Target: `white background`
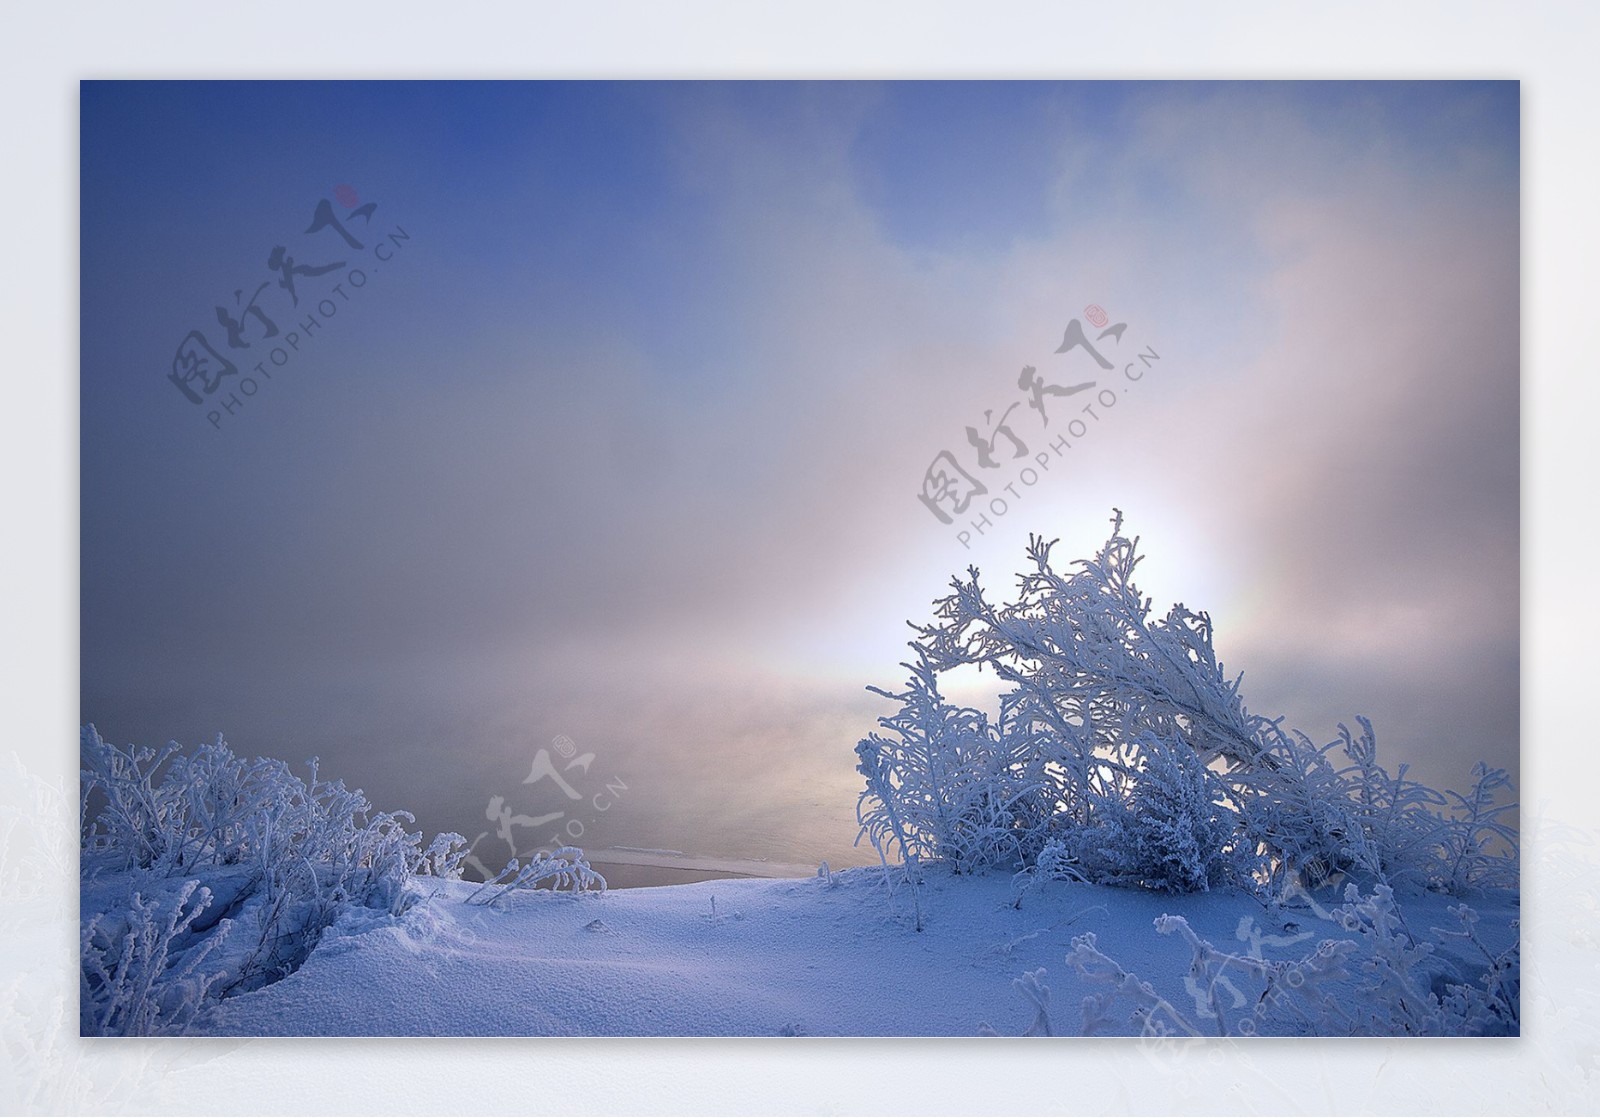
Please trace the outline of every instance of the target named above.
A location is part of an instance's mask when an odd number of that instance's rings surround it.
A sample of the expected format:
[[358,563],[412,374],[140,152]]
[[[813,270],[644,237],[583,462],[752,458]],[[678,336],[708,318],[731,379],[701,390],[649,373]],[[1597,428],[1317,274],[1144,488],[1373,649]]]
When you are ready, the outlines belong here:
[[[1593,824],[1596,775],[1593,564],[1596,236],[1600,7],[1575,4],[1062,4],[840,3],[779,4],[744,2],[445,5],[281,2],[248,10],[213,4],[7,6],[0,31],[5,146],[0,274],[4,313],[5,661],[1,675],[9,737],[0,749],[0,1111],[128,1113],[1332,1113],[1595,1112],[1600,1105],[1600,911]],[[76,1038],[75,739],[77,720],[77,80],[119,77],[417,77],[1520,78],[1523,98],[1523,332],[1525,1037],[1513,1042],[1307,1042],[1158,1049],[1127,1042],[924,1041],[400,1041],[86,1042]]]

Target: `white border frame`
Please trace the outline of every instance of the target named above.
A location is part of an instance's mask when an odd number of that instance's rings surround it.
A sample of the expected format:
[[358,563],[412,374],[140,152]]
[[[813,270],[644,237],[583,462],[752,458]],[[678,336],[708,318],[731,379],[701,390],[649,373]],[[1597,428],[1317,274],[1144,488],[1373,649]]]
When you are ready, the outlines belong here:
[[[1589,725],[1596,625],[1589,485],[1600,476],[1594,436],[1597,263],[1595,123],[1600,117],[1600,6],[1571,3],[1231,3],[1047,4],[679,2],[434,5],[282,1],[255,10],[194,3],[7,7],[0,54],[10,169],[3,179],[7,266],[0,268],[9,370],[1,452],[10,532],[2,558],[11,614],[4,667],[11,746],[38,787],[63,790],[63,810],[27,808],[0,827],[0,867],[37,837],[69,839],[76,806],[71,744],[77,718],[77,80],[98,77],[859,77],[1514,78],[1523,81],[1524,812],[1589,829],[1599,765]],[[1157,1059],[1131,1042],[1056,1045],[952,1041],[345,1041],[89,1042],[75,1037],[75,944],[47,931],[75,926],[76,890],[70,874],[0,921],[0,1029],[35,1038],[34,1054],[0,1048],[0,1110],[201,1113],[857,1113],[1208,1112],[1475,1113],[1600,1110],[1594,1063],[1600,1008],[1577,997],[1600,970],[1593,930],[1570,926],[1575,894],[1595,895],[1594,860],[1576,875],[1532,834],[1525,850],[1525,1037],[1508,1042],[1316,1041],[1197,1050]],[[3,991],[39,968],[59,968],[62,1015],[4,1000]]]

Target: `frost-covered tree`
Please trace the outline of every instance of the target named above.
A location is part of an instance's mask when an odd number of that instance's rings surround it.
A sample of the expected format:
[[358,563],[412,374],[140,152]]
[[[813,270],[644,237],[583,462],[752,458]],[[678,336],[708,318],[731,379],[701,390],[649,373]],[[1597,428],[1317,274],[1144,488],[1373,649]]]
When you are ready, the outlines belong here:
[[[1339,739],[1322,746],[1245,707],[1240,676],[1229,677],[1214,653],[1212,619],[1180,604],[1158,617],[1134,583],[1139,541],[1124,536],[1118,511],[1108,540],[1095,556],[1058,573],[1051,559],[1053,544],[1032,536],[1015,600],[997,605],[986,595],[976,568],[953,580],[931,623],[916,626],[908,686],[898,693],[873,689],[901,706],[856,748],[866,785],[857,808],[865,837],[910,862],[943,860],[961,872],[988,866],[1049,869],[1049,875],[1183,891],[1229,883],[1258,888],[1286,881],[1356,874],[1382,884],[1461,890],[1515,881],[1515,833],[1503,817],[1513,806],[1494,802],[1507,785],[1502,772],[1479,767],[1474,791],[1453,800],[1378,764],[1372,726],[1363,718],[1359,737],[1341,726]],[[994,674],[1001,686],[998,720],[945,702],[937,684],[942,673],[965,666]]]

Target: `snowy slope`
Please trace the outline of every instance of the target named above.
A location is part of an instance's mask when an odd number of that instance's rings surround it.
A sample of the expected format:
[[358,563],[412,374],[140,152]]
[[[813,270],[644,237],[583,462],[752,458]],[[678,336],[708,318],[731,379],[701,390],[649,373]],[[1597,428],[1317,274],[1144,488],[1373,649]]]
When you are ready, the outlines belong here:
[[[347,917],[331,929],[301,970],[278,983],[225,1001],[207,1031],[240,1035],[975,1035],[986,1023],[1002,1034],[1020,1034],[1033,1019],[1033,1008],[1011,985],[1021,973],[1045,967],[1056,1034],[1079,1033],[1083,996],[1097,991],[1064,962],[1074,936],[1094,931],[1101,948],[1204,1028],[1213,1027],[1184,985],[1190,954],[1178,937],[1156,935],[1151,922],[1163,913],[1183,914],[1201,936],[1238,955],[1255,948],[1267,959],[1303,956],[1322,939],[1351,936],[1325,916],[1338,898],[1326,897],[1323,917],[1302,904],[1273,911],[1241,891],[1176,896],[1063,882],[1029,890],[1018,909],[1006,874],[958,878],[935,866],[920,890],[924,931],[915,931],[912,895],[896,871],[892,898],[880,868],[845,871],[828,879],[718,881],[593,895],[513,894],[500,909],[465,904],[475,885],[435,882],[436,894],[401,917]],[[1484,938],[1497,950],[1511,941],[1516,897],[1476,898]],[[1444,896],[1419,896],[1405,900],[1404,913],[1414,931],[1453,926]],[[1435,967],[1453,969],[1452,981],[1470,980],[1478,970],[1468,954],[1451,949]]]

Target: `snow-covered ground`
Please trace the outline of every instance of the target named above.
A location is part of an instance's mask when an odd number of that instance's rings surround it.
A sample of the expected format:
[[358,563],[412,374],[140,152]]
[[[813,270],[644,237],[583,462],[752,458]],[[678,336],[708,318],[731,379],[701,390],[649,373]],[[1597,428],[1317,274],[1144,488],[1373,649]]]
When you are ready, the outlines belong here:
[[[1148,982],[1190,1022],[1212,1031],[1205,991],[1185,989],[1191,952],[1178,936],[1157,934],[1152,922],[1164,913],[1183,915],[1198,934],[1226,952],[1272,959],[1302,958],[1324,938],[1354,938],[1330,918],[1337,896],[1295,901],[1274,910],[1242,891],[1219,891],[1181,896],[1063,882],[1029,888],[1017,908],[1011,880],[1004,873],[961,877],[930,866],[916,902],[898,870],[860,869],[804,879],[732,880],[576,895],[518,891],[492,907],[466,903],[477,885],[434,881],[431,896],[398,918],[356,909],[331,928],[299,971],[273,985],[225,1000],[206,1031],[231,1035],[976,1035],[987,1026],[1002,1034],[1020,1034],[1035,1021],[1035,1008],[1012,981],[1044,967],[1052,1033],[1080,1033],[1084,996],[1105,992],[1065,962],[1074,937],[1093,932],[1102,951]],[[1474,898],[1483,937],[1496,952],[1512,942],[1517,898],[1502,894]],[[1435,927],[1458,927],[1446,910],[1454,898],[1425,895],[1402,899],[1404,918],[1422,939]],[[1225,1015],[1237,1023],[1261,988],[1225,969],[1216,990]],[[1430,970],[1467,982],[1484,968],[1471,951],[1448,945]]]

